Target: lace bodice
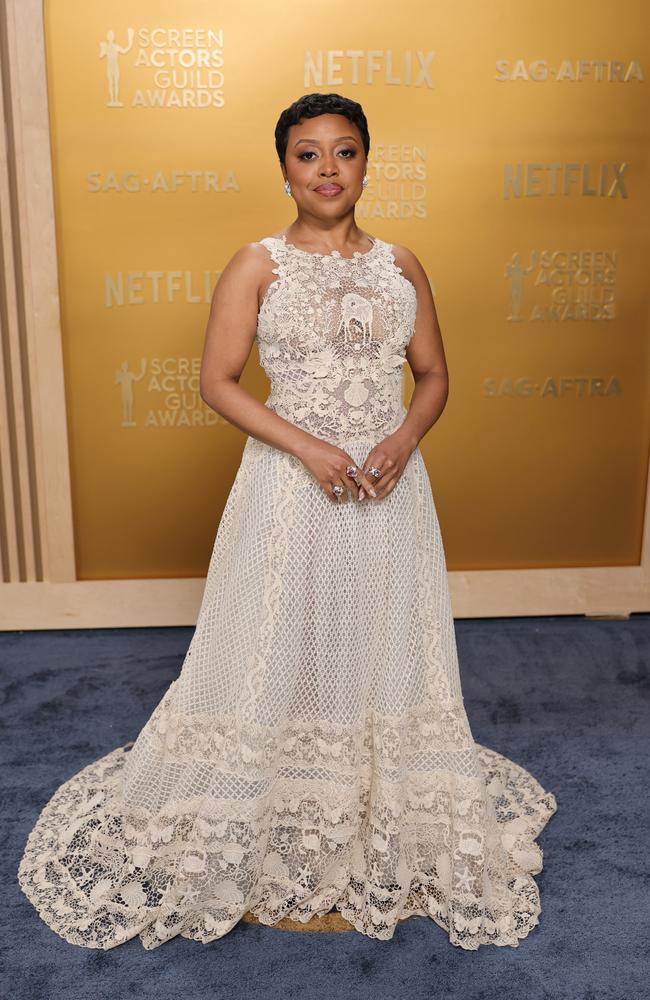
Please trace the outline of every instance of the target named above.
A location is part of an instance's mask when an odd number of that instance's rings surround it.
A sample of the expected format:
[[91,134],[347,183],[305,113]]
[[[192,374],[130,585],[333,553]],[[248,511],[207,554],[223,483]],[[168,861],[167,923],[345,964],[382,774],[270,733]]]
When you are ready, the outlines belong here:
[[325,255],[299,249],[282,237],[267,236],[260,241],[271,255],[278,278],[271,283],[260,306],[256,338],[261,363],[272,385],[266,404],[287,419],[320,438],[335,443],[359,437],[378,439],[398,428],[407,413],[403,403],[403,367],[406,349],[413,334],[416,314],[416,290],[397,265],[390,244],[376,238],[370,250],[345,258],[337,250]]

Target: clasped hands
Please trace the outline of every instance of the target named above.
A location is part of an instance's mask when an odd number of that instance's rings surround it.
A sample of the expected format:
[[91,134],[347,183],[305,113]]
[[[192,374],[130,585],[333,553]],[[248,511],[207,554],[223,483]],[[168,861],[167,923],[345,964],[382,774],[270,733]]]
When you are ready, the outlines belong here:
[[[314,437],[307,445],[299,456],[303,464],[318,481],[328,497],[335,504],[341,499],[333,490],[334,486],[344,487],[342,498],[348,490],[356,500],[373,499],[383,499],[392,491],[399,480],[409,459],[417,444],[411,436],[399,429],[389,435],[371,449],[362,465],[358,465],[344,449]],[[345,472],[350,465],[357,467],[357,474],[353,478]],[[378,477],[368,474],[373,466],[381,471]]]

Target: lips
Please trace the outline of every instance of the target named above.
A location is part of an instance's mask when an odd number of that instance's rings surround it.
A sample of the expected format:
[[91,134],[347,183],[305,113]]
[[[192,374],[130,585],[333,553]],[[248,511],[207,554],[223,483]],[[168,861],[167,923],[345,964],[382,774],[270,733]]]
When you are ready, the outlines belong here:
[[325,184],[318,186],[315,190],[321,193],[328,194],[332,194],[337,193],[342,190],[342,186],[335,184]]

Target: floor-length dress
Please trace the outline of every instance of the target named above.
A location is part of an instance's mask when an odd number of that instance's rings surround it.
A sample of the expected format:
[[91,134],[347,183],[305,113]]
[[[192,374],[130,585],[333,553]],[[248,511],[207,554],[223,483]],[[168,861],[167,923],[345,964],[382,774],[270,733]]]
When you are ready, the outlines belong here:
[[[557,808],[556,798],[520,765],[473,741],[462,696],[444,552],[428,474],[417,447],[393,491],[382,499],[332,501],[298,458],[249,436],[216,535],[197,624],[181,670],[134,741],[89,764],[59,787],[43,809],[28,838],[18,872],[20,886],[47,924],[68,942],[91,948],[109,949],[137,935],[149,950],[177,935],[207,943],[228,933],[248,910],[268,925],[287,916],[302,922],[336,908],[360,933],[390,940],[400,918],[427,915],[447,931],[451,943],[471,951],[483,944],[516,946],[539,922],[540,894],[533,876],[542,870],[542,852],[535,839]],[[262,364],[272,384],[266,406],[363,463],[369,450],[404,421],[403,366],[416,315],[416,290],[397,265],[390,244],[379,239],[352,257],[303,251],[279,236],[262,239],[275,275],[260,308],[256,340]]]

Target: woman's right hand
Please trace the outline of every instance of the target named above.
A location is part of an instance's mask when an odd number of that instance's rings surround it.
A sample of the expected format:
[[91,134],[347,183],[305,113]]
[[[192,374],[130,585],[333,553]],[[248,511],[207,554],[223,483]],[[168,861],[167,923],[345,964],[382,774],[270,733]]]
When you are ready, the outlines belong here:
[[[333,502],[338,502],[345,497],[345,492],[339,497],[331,491],[334,485],[340,485],[351,491],[355,499],[362,500],[367,493],[371,496],[377,495],[371,482],[363,472],[363,466],[358,466],[352,456],[337,446],[314,437],[313,441],[308,442],[302,449],[298,456],[303,465],[320,484],[329,499]],[[358,469],[354,476],[348,475],[346,471],[349,465]]]

